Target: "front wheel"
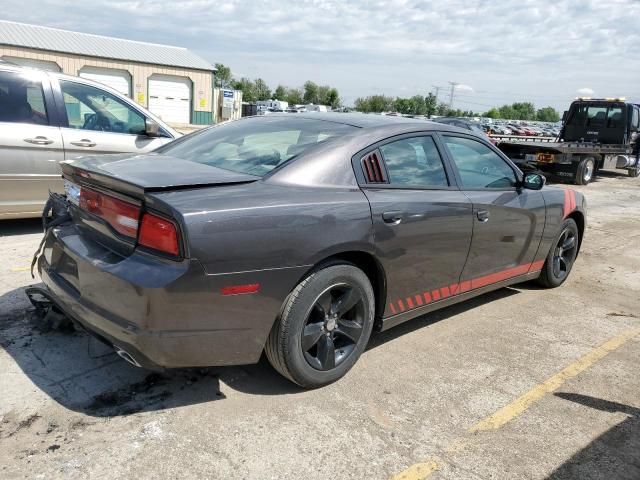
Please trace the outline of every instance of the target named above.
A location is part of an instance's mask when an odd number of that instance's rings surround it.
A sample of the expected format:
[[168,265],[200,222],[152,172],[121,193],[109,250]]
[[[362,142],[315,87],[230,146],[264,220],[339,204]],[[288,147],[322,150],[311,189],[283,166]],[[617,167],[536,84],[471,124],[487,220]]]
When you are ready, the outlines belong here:
[[576,224],[573,219],[568,218],[563,221],[559,233],[554,240],[547,257],[538,281],[543,286],[549,288],[554,288],[560,286],[568,277],[576,258],[579,244],[579,232]]
[[286,299],[280,316],[273,327],[266,344],[265,353],[273,367],[286,378],[305,388],[316,388],[338,380],[352,368],[366,347],[373,327],[375,310],[373,289],[367,276],[358,268],[350,264],[334,264],[313,272],[299,284]]

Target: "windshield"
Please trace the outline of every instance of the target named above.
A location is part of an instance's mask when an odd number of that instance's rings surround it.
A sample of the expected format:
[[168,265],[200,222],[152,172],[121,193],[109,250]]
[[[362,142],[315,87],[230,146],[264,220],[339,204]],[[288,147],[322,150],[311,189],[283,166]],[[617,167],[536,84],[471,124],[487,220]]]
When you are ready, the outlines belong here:
[[236,172],[262,176],[278,166],[290,160],[318,143],[355,131],[358,127],[327,121],[286,116],[276,117],[256,117],[228,123],[188,137],[160,148],[156,152],[179,158]]

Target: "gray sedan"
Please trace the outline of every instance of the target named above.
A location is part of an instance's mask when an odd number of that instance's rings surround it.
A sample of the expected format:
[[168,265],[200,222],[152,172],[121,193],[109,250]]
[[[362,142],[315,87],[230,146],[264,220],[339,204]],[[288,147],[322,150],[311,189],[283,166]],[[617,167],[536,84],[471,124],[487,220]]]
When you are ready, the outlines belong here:
[[356,363],[374,330],[383,330],[421,315],[504,286],[533,279],[547,287],[557,287],[567,279],[580,247],[585,226],[585,200],[578,192],[545,186],[543,176],[523,173],[485,139],[466,130],[435,123],[380,116],[316,113],[254,117],[216,126],[178,140],[149,155],[120,155],[88,157],[63,163],[66,198],[52,198],[54,217],[45,237],[37,268],[48,289],[38,292],[81,327],[113,346],[129,363],[148,368],[247,364],[257,362],[263,351],[278,372],[303,387],[317,387],[339,379]]

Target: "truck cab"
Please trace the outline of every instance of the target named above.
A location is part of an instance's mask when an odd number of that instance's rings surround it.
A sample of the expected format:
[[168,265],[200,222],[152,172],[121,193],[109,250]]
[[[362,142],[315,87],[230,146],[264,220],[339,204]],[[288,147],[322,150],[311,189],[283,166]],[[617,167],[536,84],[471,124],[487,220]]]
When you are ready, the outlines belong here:
[[622,98],[593,99],[589,98],[579,98],[573,102],[563,117],[563,125],[560,135],[560,140],[567,142],[584,142],[614,145],[623,145],[632,143],[635,139],[640,128],[640,105],[627,102]]

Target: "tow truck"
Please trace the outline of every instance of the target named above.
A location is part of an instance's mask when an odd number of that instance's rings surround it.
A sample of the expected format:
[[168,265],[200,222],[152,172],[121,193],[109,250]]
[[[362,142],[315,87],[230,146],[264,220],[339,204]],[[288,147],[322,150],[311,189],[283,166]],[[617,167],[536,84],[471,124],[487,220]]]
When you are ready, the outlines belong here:
[[563,125],[557,138],[538,139],[530,140],[496,137],[498,148],[524,169],[535,170],[571,181],[579,185],[585,185],[592,181],[600,170],[624,169],[630,177],[640,177],[640,104],[628,102],[623,98],[587,98],[581,97],[572,102],[568,110],[563,113]]

